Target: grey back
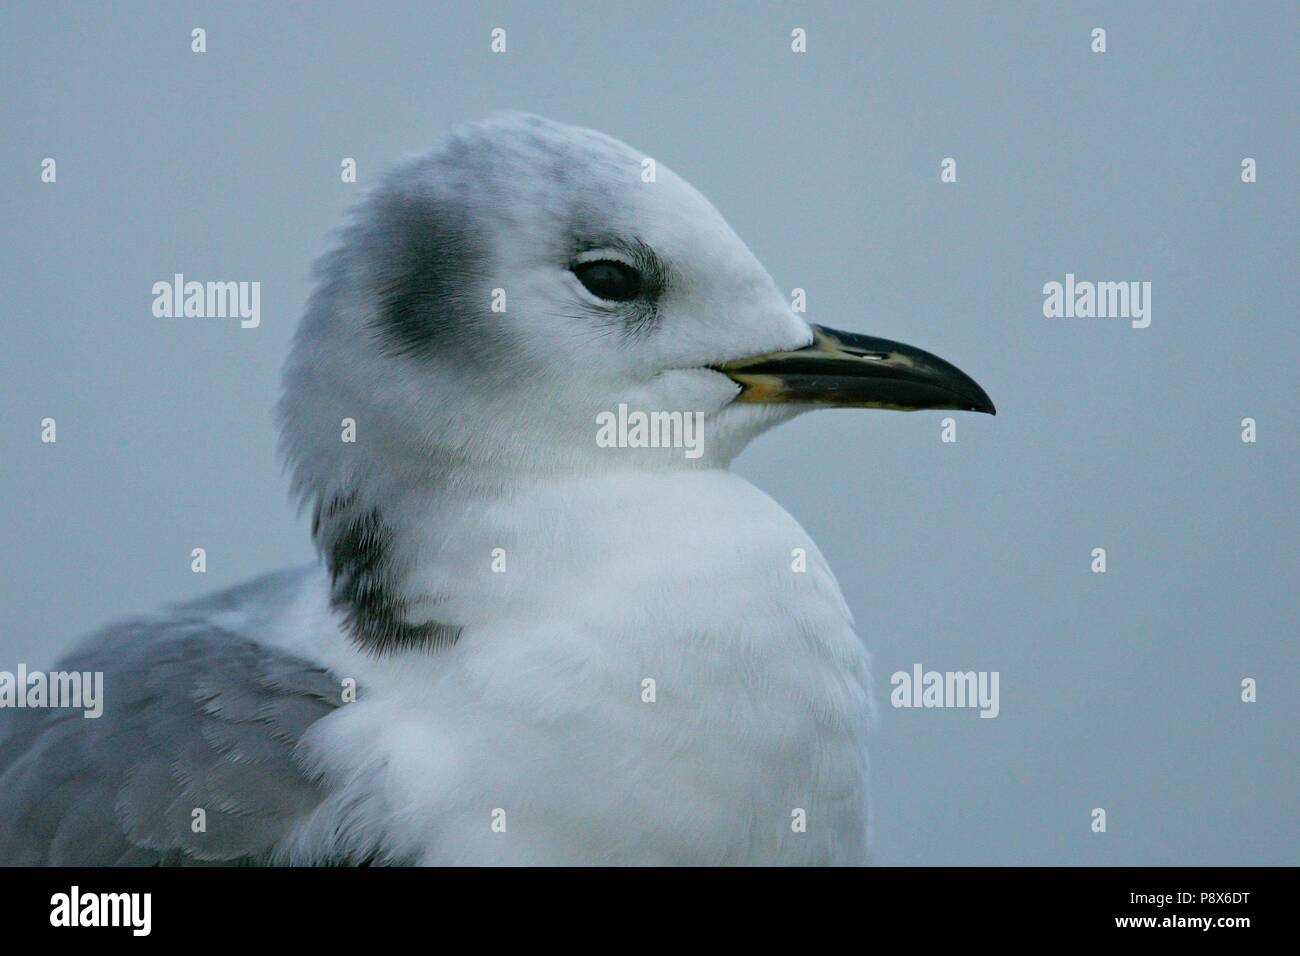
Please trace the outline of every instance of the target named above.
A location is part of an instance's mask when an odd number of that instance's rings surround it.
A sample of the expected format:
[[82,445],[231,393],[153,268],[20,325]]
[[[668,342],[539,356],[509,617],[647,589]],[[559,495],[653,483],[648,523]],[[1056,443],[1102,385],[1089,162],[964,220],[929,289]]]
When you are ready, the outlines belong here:
[[0,865],[137,865],[265,862],[276,844],[322,801],[321,784],[305,771],[296,748],[306,729],[342,704],[342,685],[329,671],[214,624],[208,611],[231,598],[223,594],[165,617],[127,621],[97,633],[55,669],[103,673],[103,715],[93,720],[74,709],[0,709]]

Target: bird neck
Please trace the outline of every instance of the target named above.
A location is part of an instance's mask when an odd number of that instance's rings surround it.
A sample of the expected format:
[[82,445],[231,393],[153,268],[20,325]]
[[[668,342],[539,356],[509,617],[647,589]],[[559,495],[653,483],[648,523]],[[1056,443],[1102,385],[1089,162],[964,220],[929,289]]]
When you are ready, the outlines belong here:
[[[757,496],[789,520],[769,499],[723,468],[686,471],[632,471],[512,479],[509,483],[447,479],[417,487],[341,492],[323,499],[314,512],[313,535],[331,576],[331,601],[355,644],[379,655],[455,644],[466,628],[491,624],[515,612],[527,618],[558,595],[591,592],[601,581],[615,600],[618,592],[636,588],[639,573],[691,574],[692,562],[682,562],[683,550],[703,544],[719,550],[718,562],[745,545],[746,523],[736,498]],[[571,598],[547,608],[552,617],[574,614]]]

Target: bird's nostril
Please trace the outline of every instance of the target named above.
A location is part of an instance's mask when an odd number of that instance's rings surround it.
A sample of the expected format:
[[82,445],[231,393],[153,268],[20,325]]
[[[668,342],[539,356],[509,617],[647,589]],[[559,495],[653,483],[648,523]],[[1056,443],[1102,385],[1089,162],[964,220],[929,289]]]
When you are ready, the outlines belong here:
[[868,351],[857,349],[851,347],[841,346],[841,351],[871,361],[885,361],[888,357],[887,353]]

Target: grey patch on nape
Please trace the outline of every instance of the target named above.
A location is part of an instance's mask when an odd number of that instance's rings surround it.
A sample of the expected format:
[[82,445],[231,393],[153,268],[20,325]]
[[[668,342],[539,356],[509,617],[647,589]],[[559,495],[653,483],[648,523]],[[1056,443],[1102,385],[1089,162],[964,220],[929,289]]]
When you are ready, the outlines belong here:
[[356,495],[336,496],[323,508],[318,505],[313,521],[317,542],[324,553],[332,583],[331,604],[343,617],[344,625],[355,644],[377,655],[417,649],[431,650],[454,644],[462,632],[462,627],[435,622],[409,623],[407,616],[412,604],[396,587],[392,579],[395,572],[391,562],[392,530],[384,524],[379,509],[356,509]]
[[345,495],[334,496],[325,507],[318,503],[314,508],[312,520],[311,534],[314,540],[318,535],[322,527],[331,523],[354,506],[357,498],[357,493],[353,492]]
[[378,195],[372,200],[365,232],[371,287],[379,306],[374,328],[390,353],[420,357],[430,355],[450,337],[470,335],[475,316],[487,311],[486,293],[482,286],[489,267],[489,248],[481,228],[476,228],[469,210],[463,202],[395,191]]

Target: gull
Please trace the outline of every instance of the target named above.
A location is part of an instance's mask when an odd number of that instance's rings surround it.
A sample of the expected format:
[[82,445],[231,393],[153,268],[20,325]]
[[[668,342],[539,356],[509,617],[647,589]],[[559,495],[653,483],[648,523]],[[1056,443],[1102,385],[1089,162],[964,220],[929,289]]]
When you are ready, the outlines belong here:
[[[806,323],[710,201],[663,165],[600,133],[514,112],[457,128],[430,152],[401,162],[363,197],[316,268],[316,284],[286,364],[279,416],[283,448],[321,560],[99,631],[60,666],[103,675],[102,717],[65,709],[0,710],[0,864],[482,865],[859,864],[868,861],[867,733],[872,723],[869,657],[829,566],[799,523],[728,466],[760,432],[816,406],[995,411],[985,391],[953,365],[913,346]],[[701,441],[693,456],[671,443],[597,442],[597,421],[623,407],[648,414],[699,416]]]

